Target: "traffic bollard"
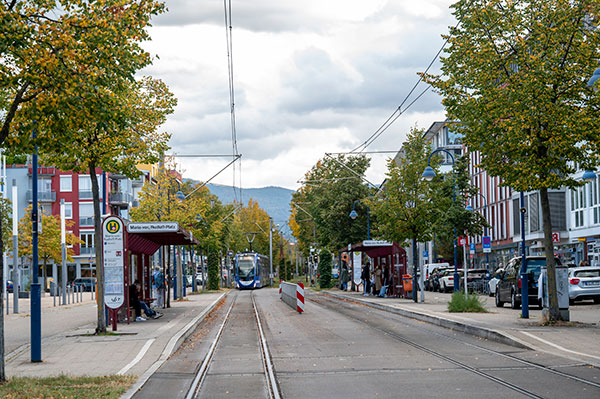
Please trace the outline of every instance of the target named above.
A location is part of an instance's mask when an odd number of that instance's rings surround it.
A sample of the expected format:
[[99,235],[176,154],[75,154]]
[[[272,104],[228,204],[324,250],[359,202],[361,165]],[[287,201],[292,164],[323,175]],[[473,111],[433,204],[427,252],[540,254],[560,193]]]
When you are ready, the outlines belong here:
[[51,288],[53,296],[53,306],[56,307],[56,289],[54,283],[51,283]]

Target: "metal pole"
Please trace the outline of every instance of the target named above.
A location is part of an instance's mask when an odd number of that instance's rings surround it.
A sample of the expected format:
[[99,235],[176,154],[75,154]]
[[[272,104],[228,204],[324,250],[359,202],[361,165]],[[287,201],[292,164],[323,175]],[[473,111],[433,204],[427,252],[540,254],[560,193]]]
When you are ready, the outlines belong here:
[[465,300],[468,296],[467,277],[467,268],[468,270],[467,257],[466,252],[469,245],[467,236],[465,234],[465,239],[463,249],[463,256],[464,260],[463,267],[464,280],[464,284]]
[[272,221],[270,216],[269,219],[269,243],[270,263],[270,276],[269,274],[270,281],[270,285],[272,288],[273,284],[273,265],[272,236]]
[[[13,313],[19,313],[19,308],[18,304],[19,300],[19,294],[21,282],[20,281],[20,275],[18,257],[18,190],[15,178],[12,182],[12,195],[13,201],[12,205],[13,219]],[[7,302],[7,309],[8,307],[8,300]]]
[[370,229],[369,206],[367,206],[367,239],[370,240]]
[[522,317],[524,319],[529,319],[528,287],[527,262],[526,254],[525,237],[525,217],[526,209],[524,203],[524,194],[522,191],[520,194],[520,213],[521,235],[521,255],[522,257],[520,274],[521,276],[521,283]]
[[178,299],[177,292],[177,286],[178,282],[177,277],[178,272],[177,267],[176,251],[176,247],[174,245],[173,247],[173,268],[172,266],[173,274],[172,272],[173,278],[173,299],[176,300]]
[[[38,259],[38,172],[37,145],[35,145],[32,164],[32,211],[31,215],[32,219],[32,265],[33,279],[30,292],[31,296],[30,304],[31,308],[30,312],[31,316],[31,362],[42,362],[41,349],[41,298],[40,294],[41,290],[38,277],[39,270]],[[35,129],[32,135],[35,143],[36,135]]]

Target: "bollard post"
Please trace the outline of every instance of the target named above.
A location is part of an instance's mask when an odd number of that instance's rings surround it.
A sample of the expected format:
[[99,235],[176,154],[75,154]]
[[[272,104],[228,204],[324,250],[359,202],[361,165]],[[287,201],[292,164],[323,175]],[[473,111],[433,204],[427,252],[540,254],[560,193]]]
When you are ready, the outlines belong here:
[[71,304],[71,287],[69,286],[67,286],[67,304]]
[[51,285],[53,300],[53,306],[56,307],[56,286],[53,281],[51,284]]
[[76,300],[75,291],[75,286],[72,286],[71,290],[72,300],[72,304],[75,304],[75,298]]
[[83,302],[83,286],[80,286],[79,291],[79,302]]

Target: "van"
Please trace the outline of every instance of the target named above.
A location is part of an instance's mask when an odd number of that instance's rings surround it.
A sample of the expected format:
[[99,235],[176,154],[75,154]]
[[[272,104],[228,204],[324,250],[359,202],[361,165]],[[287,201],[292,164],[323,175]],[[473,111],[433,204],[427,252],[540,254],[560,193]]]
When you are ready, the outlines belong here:
[[425,280],[427,280],[429,277],[432,271],[437,268],[440,269],[446,268],[450,267],[449,263],[445,262],[443,263],[429,263],[424,265]]

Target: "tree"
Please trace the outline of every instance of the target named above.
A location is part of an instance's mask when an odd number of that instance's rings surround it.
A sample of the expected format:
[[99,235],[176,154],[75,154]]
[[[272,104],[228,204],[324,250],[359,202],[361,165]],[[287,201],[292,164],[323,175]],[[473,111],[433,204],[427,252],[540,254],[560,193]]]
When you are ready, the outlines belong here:
[[208,281],[208,290],[219,290],[219,263],[220,259],[217,251],[213,250],[209,250],[207,259]]
[[[38,234],[38,253],[39,257],[42,261],[42,268],[44,280],[44,287],[47,287],[47,265],[50,263],[60,263],[62,259],[61,234],[60,217],[56,215],[49,215],[42,213],[41,218],[42,232]],[[18,228],[19,232],[18,242],[19,244],[19,253],[23,256],[32,256],[32,233],[31,204],[26,210],[24,217],[20,220]],[[72,256],[74,253],[72,246],[83,243],[80,239],[71,233],[65,235],[67,248],[66,257],[67,261],[72,262],[73,260]],[[65,228],[70,228],[76,223],[72,220],[65,220]]]
[[311,242],[316,242],[322,246],[337,250],[351,243],[367,238],[367,217],[366,206],[362,201],[357,204],[358,217],[353,221],[349,216],[355,200],[366,200],[374,190],[364,183],[364,174],[369,165],[369,159],[364,155],[349,157],[341,155],[334,158],[328,156],[318,162],[305,176],[306,183],[292,196],[292,215],[289,223],[294,235],[300,243],[300,247],[307,257]]
[[522,192],[539,190],[544,230],[544,244],[548,273],[550,309],[549,316],[552,321],[560,319],[555,281],[555,267],[548,190],[566,186],[572,189],[583,183],[573,177],[578,168],[591,171],[600,165],[600,134],[600,95],[586,88],[586,81],[600,58],[600,31],[596,27],[600,11],[600,2],[589,0],[574,2],[558,0],[507,1],[495,0],[460,0],[452,6],[460,25],[450,30],[448,54],[442,61],[442,76],[425,76],[429,82],[441,93],[450,119],[462,121],[455,127],[463,133],[465,145],[481,152],[481,165],[490,175],[502,177],[504,184]]
[[323,248],[319,254],[318,272],[319,274],[319,284],[320,288],[331,288],[332,276],[332,256],[331,252]]

